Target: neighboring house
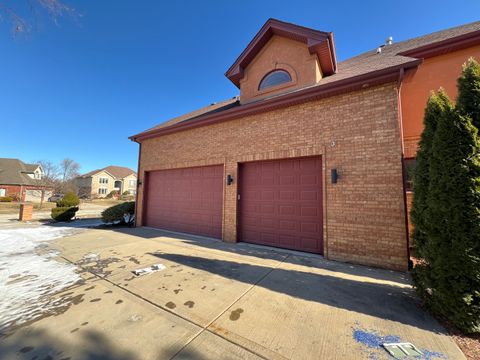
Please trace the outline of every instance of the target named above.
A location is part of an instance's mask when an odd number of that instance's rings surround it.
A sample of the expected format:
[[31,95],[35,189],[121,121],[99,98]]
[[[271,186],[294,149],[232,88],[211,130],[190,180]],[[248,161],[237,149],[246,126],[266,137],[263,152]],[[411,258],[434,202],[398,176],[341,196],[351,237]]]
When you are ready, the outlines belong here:
[[225,74],[240,90],[240,97],[211,105],[161,124],[130,138],[140,144],[139,181],[136,215],[137,226],[148,226],[220,238],[228,242],[242,241],[323,254],[326,258],[400,270],[407,270],[409,255],[404,159],[413,159],[421,132],[424,108],[430,91],[443,86],[452,98],[456,95],[455,85],[463,64],[471,55],[480,60],[480,22],[473,23],[396,43],[389,40],[378,48],[337,63],[333,34],[269,19]]
[[79,190],[79,194],[91,197],[104,197],[114,190],[122,194],[126,191],[132,195],[136,195],[137,183],[137,177],[136,172],[126,167],[114,166],[108,166],[104,168],[95,170],[80,176],[75,179],[75,183]]
[[0,158],[0,197],[11,197],[20,201],[39,202],[42,200],[42,193],[45,201],[52,195],[52,191],[44,186],[42,179],[43,179],[43,168],[38,164],[28,164],[18,159],[4,158]]

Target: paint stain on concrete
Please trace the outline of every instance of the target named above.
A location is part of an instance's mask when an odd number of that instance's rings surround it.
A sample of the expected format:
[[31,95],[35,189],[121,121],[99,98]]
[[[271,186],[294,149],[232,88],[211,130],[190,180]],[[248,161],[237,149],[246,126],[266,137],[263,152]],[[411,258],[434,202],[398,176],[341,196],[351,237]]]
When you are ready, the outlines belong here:
[[206,287],[207,286],[202,286],[201,290],[202,289],[203,291]]
[[167,308],[172,309],[176,308],[176,304],[170,301],[171,302],[167,302],[165,305]]
[[141,263],[134,257],[130,257],[128,260],[138,265],[139,264]]
[[229,317],[231,321],[237,321],[240,317],[241,313],[245,312],[244,311],[243,309],[239,308],[231,312],[230,317]]
[[107,291],[105,291],[104,294],[108,294],[113,293],[113,291],[109,290]]
[[217,289],[213,288],[209,291],[215,291]]
[[[376,359],[379,351],[386,352],[382,345],[384,343],[390,343],[409,342],[409,340],[402,340],[399,336],[393,335],[381,335],[375,331],[358,328],[353,328],[353,332],[352,336],[357,342],[366,346],[369,359]],[[448,357],[441,353],[428,350],[429,349],[420,349],[424,356],[414,358],[417,360],[425,360],[444,359]]]
[[95,298],[91,300],[89,301],[91,302],[97,302],[101,301],[101,298]]
[[195,304],[193,301],[188,301],[184,303],[184,305],[190,308],[193,308]]
[[35,348],[31,346],[26,346],[19,350],[20,353],[26,353],[31,351]]
[[88,324],[90,322],[85,322],[80,325],[83,326],[84,326]]
[[181,291],[183,291],[183,289],[176,289],[175,288],[174,293],[177,294]]
[[380,348],[383,343],[395,343],[400,342],[400,338],[397,336],[389,335],[385,336],[381,336],[374,332],[370,332],[358,329],[354,329],[353,333],[353,337],[356,341],[365,345],[370,348]]
[[123,303],[123,300],[120,300],[120,299],[116,301],[115,304],[119,304]]
[[82,302],[84,301],[83,298],[84,294],[81,294],[77,295],[71,298],[70,300],[73,305],[77,305]]
[[87,291],[91,290],[95,288],[95,285],[91,286],[85,289],[85,291]]
[[76,328],[74,329],[69,332],[74,333],[80,330],[78,329],[80,328]]
[[132,276],[132,277],[124,279],[124,281],[130,281],[136,278],[134,277],[136,276]]

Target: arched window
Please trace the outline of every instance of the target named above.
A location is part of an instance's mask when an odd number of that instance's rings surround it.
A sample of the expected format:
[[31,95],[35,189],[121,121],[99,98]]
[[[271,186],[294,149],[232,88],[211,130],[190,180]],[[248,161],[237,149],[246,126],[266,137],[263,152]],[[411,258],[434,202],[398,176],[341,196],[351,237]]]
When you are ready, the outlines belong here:
[[287,71],[283,70],[274,70],[266,75],[261,81],[258,89],[261,90],[277,85],[285,83],[292,81],[292,79],[290,75]]

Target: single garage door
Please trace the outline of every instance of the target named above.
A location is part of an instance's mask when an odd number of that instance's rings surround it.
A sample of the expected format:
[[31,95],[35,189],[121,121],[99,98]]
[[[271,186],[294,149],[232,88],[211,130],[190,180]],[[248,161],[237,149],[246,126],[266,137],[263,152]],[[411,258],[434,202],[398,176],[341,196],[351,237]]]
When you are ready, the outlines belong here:
[[165,170],[148,172],[146,184],[144,225],[158,228],[206,236],[220,238],[222,234],[223,175],[223,166],[200,167]]
[[240,165],[239,208],[239,237],[241,241],[323,254],[322,187],[322,164],[321,157],[301,158],[245,163]]

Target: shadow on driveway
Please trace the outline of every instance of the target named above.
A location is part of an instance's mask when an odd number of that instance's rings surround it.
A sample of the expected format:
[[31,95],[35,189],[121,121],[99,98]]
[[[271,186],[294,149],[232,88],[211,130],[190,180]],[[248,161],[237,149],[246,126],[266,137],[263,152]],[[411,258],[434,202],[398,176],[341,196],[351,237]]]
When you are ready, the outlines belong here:
[[[256,285],[278,293],[301,299],[397,322],[440,333],[444,333],[444,329],[432,318],[419,308],[419,304],[413,290],[405,287],[366,281],[358,281],[339,276],[332,276],[319,273],[323,268],[323,262],[319,265],[310,264],[313,272],[307,272],[293,269],[294,265],[287,269],[281,267],[275,268],[217,259],[176,254],[158,253],[151,253],[150,255],[237,281],[253,284],[248,274],[257,273],[267,271],[267,275],[260,279]],[[303,264],[293,257],[291,263]]]
[[305,266],[310,266],[321,261],[322,268],[334,272],[359,276],[370,277],[377,280],[393,281],[405,285],[411,285],[410,278],[407,273],[369,267],[360,265],[356,265],[328,260],[325,260],[321,255],[297,252],[258,245],[253,245],[241,242],[237,243],[227,243],[217,239],[180,233],[157,229],[141,227],[140,228],[122,227],[106,227],[98,229],[102,230],[115,231],[124,234],[152,240],[162,237],[172,238],[181,243],[201,247],[208,249],[214,249],[232,253],[238,255],[254,256],[262,259],[281,260],[289,254],[295,253],[296,256],[287,257],[286,262],[290,262],[294,258],[296,259],[295,263],[302,261]]
[[[135,360],[141,358],[141,356],[136,355],[126,349],[120,349],[113,344],[105,335],[98,331],[86,330],[79,332],[77,336],[81,337],[79,344],[74,347],[48,334],[47,330],[40,330],[36,329],[23,332],[23,336],[18,338],[14,341],[8,341],[8,337],[0,342],[0,353],[2,359],[56,359],[69,360],[78,359],[101,360]],[[68,350],[73,350],[71,354]]]

